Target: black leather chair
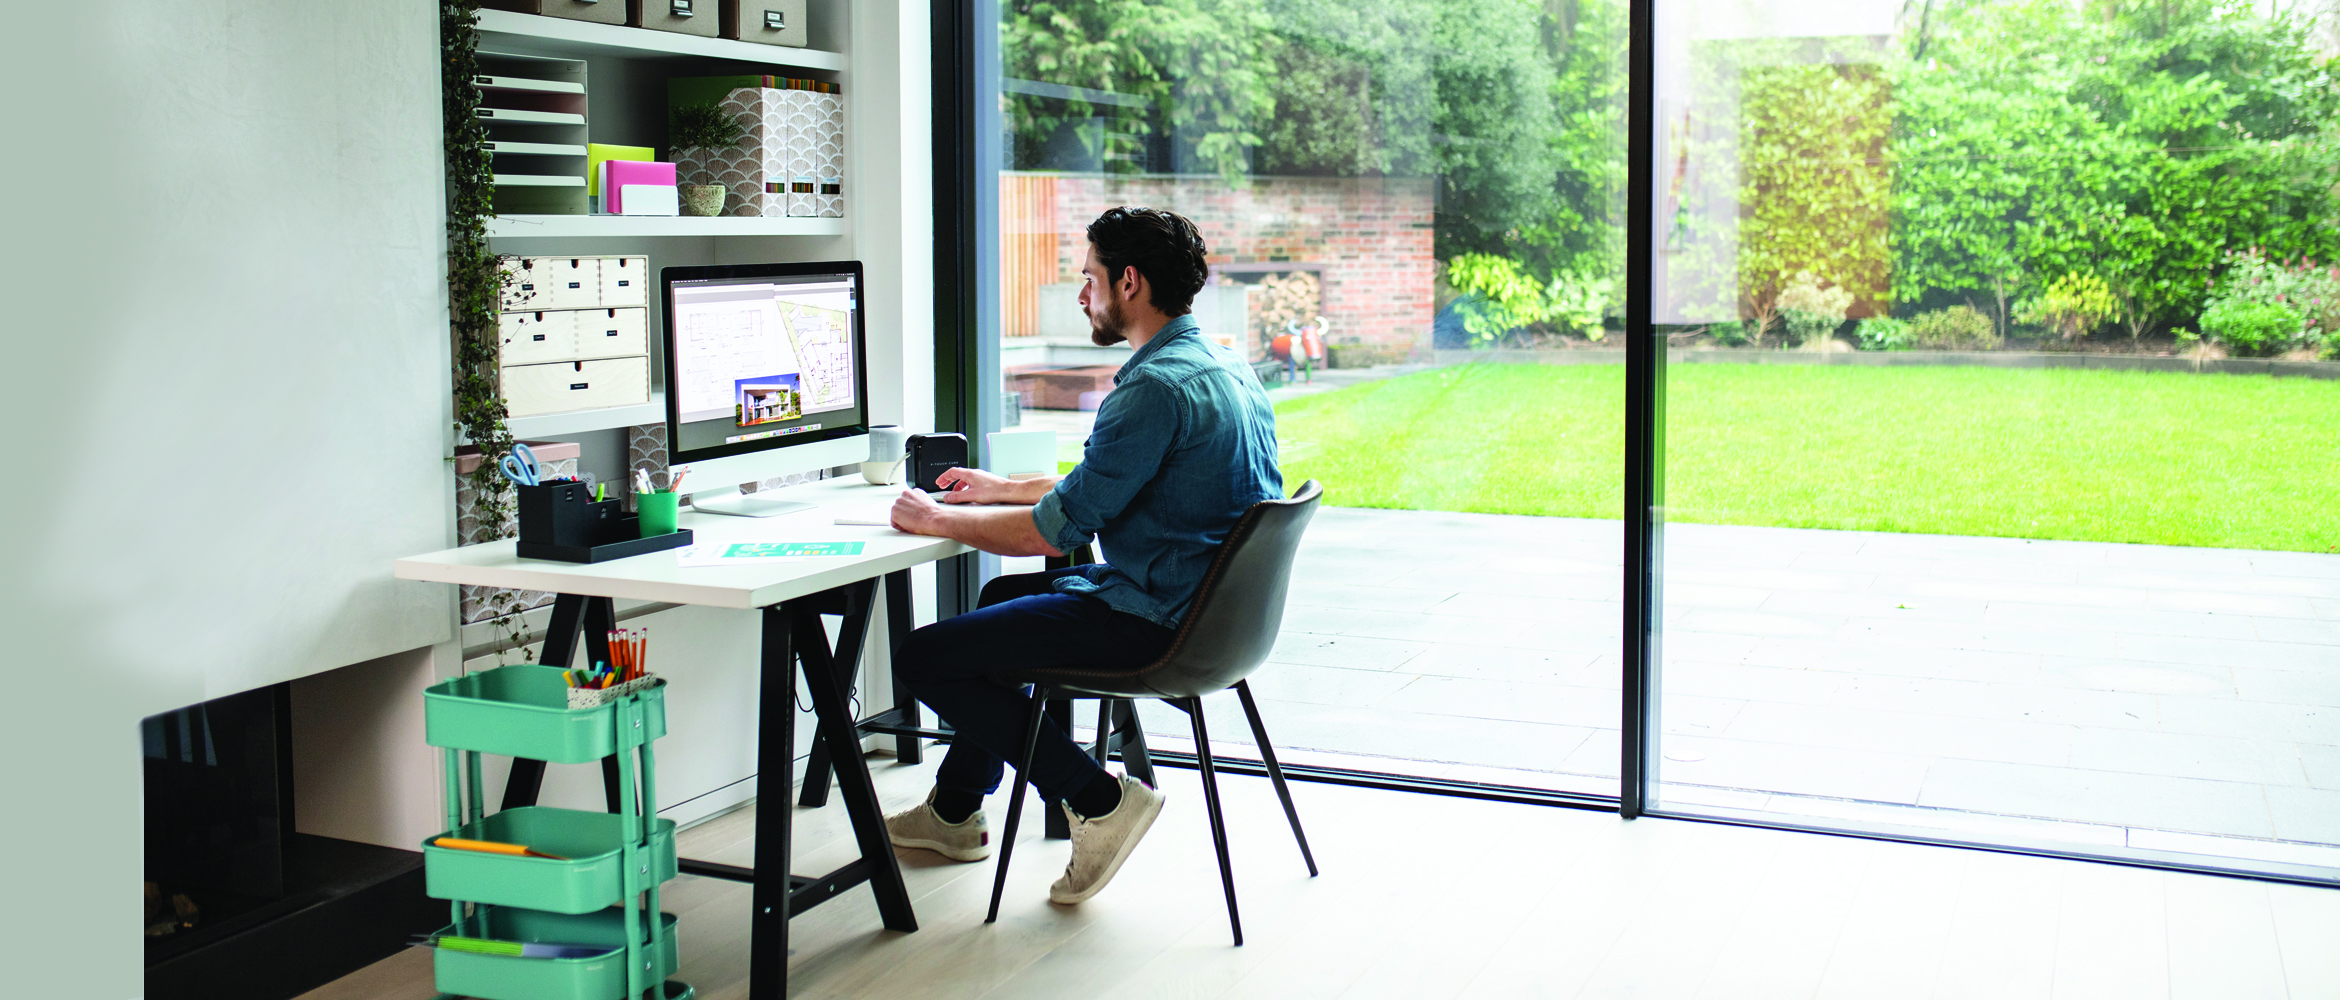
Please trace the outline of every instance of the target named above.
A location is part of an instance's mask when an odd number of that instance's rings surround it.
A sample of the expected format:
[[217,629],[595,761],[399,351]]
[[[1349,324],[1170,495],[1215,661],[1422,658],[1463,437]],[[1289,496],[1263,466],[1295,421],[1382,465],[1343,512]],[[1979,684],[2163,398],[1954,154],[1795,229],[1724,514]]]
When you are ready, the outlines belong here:
[[1243,943],[1225,828],[1201,697],[1233,688],[1241,700],[1264,764],[1286,814],[1312,877],[1318,874],[1287,785],[1246,680],[1267,658],[1278,635],[1297,546],[1320,501],[1321,484],[1309,479],[1290,499],[1265,501],[1252,506],[1236,524],[1216,554],[1169,648],[1156,661],[1136,671],[1051,668],[1002,676],[1003,683],[1034,686],[1034,695],[999,855],[987,923],[996,921],[1023,805],[1026,778],[1045,709],[1053,700],[1101,698],[1098,750],[1104,750],[1117,720],[1136,722],[1127,702],[1136,698],[1161,699],[1189,715],[1235,945]]

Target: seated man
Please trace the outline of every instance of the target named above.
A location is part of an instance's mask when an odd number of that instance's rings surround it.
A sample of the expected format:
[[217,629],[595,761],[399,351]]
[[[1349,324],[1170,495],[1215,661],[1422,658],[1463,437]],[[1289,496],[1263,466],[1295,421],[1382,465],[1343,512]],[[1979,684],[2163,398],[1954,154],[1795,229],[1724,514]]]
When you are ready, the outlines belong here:
[[[1021,754],[1030,696],[992,681],[995,674],[1044,666],[1139,670],[1164,653],[1220,542],[1252,504],[1283,497],[1272,409],[1251,367],[1232,351],[1202,338],[1188,311],[1206,280],[1205,245],[1190,220],[1162,210],[1114,208],[1090,224],[1081,301],[1100,347],[1127,341],[1135,348],[1100,407],[1081,465],[1067,475],[1013,481],[973,468],[942,473],[947,504],[910,489],[893,506],[892,521],[902,531],[948,537],[1001,556],[1062,555],[1098,537],[1108,563],[996,579],[984,588],[978,609],[914,631],[898,651],[895,676],[957,732],[925,804],[887,819],[893,844],[935,850],[959,862],[981,860],[991,853],[981,799],[1002,780],[1002,763]],[[1072,858],[1049,898],[1064,905],[1089,899],[1110,880],[1160,811],[1163,795],[1135,779],[1106,772],[1050,721],[1041,730],[1030,776],[1044,800],[1062,802],[1073,824]]]

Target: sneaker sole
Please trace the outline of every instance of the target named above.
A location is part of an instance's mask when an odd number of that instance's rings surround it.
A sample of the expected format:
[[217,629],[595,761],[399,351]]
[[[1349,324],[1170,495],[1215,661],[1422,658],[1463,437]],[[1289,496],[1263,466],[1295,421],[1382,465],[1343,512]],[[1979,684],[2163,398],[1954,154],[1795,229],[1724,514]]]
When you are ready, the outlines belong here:
[[972,862],[984,860],[991,856],[992,850],[988,845],[971,849],[955,849],[936,841],[890,837],[890,842],[897,847],[923,849],[932,851],[952,860],[962,862]]
[[1150,829],[1166,801],[1166,797],[1157,790],[1151,801],[1152,808],[1139,819],[1131,833],[1123,842],[1097,881],[1086,890],[1077,894],[1061,895],[1052,889],[1049,896],[1051,902],[1062,905],[1076,904],[1093,897],[1111,882],[1126,859]]

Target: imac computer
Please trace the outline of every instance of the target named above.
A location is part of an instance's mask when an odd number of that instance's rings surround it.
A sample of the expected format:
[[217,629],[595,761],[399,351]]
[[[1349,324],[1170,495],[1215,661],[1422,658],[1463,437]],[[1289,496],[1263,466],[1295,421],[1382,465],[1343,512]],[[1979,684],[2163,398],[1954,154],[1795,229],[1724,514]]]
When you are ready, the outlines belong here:
[[669,469],[683,476],[695,510],[743,516],[769,516],[812,507],[739,495],[738,483],[857,463],[868,457],[868,405],[860,261],[671,267],[661,269]]

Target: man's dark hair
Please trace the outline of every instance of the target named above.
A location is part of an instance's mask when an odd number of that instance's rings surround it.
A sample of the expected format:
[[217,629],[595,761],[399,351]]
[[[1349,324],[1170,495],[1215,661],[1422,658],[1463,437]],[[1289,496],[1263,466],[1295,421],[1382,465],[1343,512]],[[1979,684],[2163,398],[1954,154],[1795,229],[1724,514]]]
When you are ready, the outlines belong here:
[[1192,221],[1172,212],[1148,208],[1115,207],[1106,211],[1087,227],[1086,234],[1110,280],[1117,283],[1126,268],[1134,267],[1150,286],[1152,307],[1171,317],[1189,314],[1193,298],[1207,282],[1206,245]]

